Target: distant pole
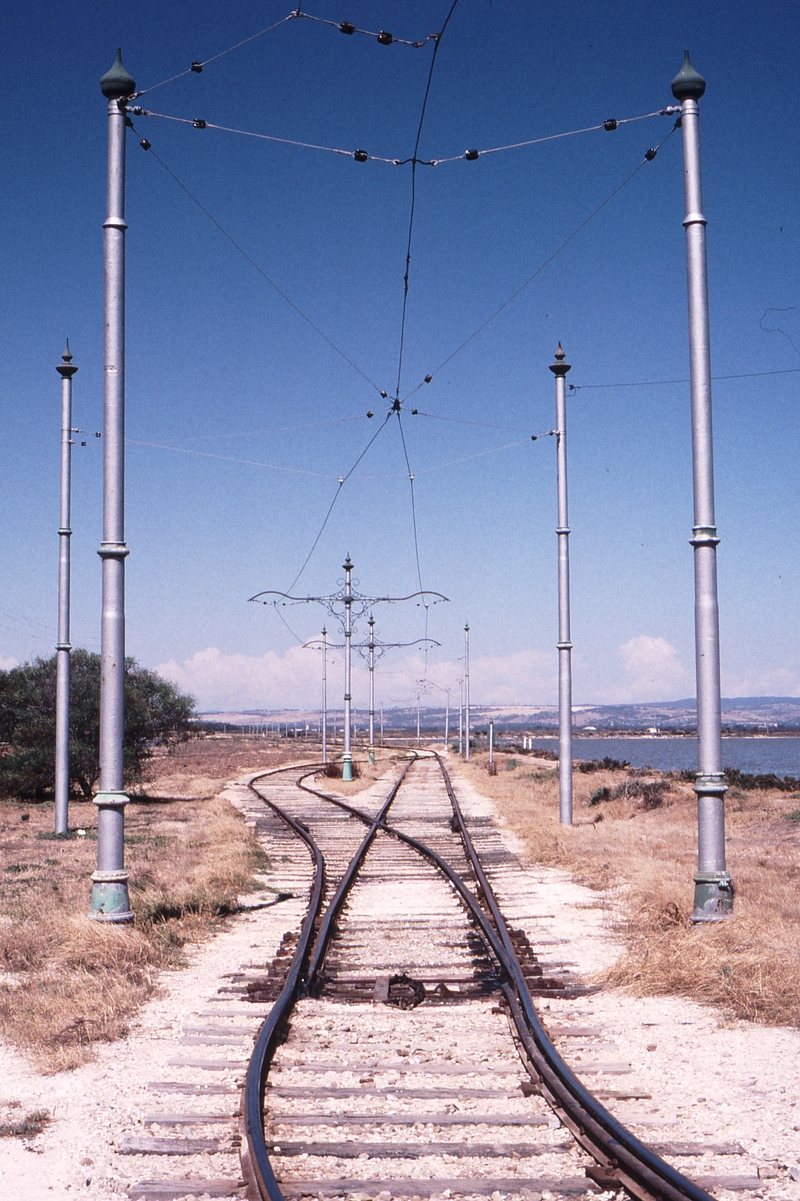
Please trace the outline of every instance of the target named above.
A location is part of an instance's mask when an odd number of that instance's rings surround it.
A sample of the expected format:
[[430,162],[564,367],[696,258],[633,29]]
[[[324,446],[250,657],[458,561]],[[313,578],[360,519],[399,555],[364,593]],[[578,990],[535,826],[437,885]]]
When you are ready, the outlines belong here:
[[448,747],[449,735],[449,718],[450,696],[449,690],[446,694],[446,709],[445,718],[444,741],[445,751]]
[[488,745],[489,751],[489,766],[492,767],[494,762],[494,720],[490,718],[489,727]]
[[417,710],[416,733],[416,746],[418,750],[421,744],[420,741],[420,694],[417,692]]
[[698,745],[698,770],[694,787],[698,800],[698,871],[695,878],[693,922],[719,921],[733,915],[733,889],[725,858],[724,799],[726,788],[722,767],[719,624],[716,549],[719,542],[715,519],[710,349],[706,248],[706,220],[703,214],[699,132],[699,99],[705,93],[705,80],[693,69],[687,50],[682,68],[671,84],[674,97],[681,102],[685,196],[685,216],[692,426],[694,509],[693,535],[695,583],[695,631]]
[[78,369],[73,363],[68,340],[61,362],[56,368],[61,377],[61,436],[58,612],[56,704],[55,793],[55,834],[68,833],[70,687],[70,537],[72,420],[72,378]]
[[465,756],[466,760],[470,760],[470,676],[469,653],[469,636],[470,628],[467,622],[464,627],[465,635]]
[[102,562],[101,670],[100,709],[100,789],[93,800],[98,807],[98,834],[97,869],[94,873],[90,916],[98,920],[119,923],[133,921],[128,889],[128,874],[124,869],[124,808],[130,799],[124,794],[125,634],[125,558],[129,555],[124,539],[125,334],[125,141],[126,99],[135,89],[135,83],[123,66],[119,49],[114,63],[99,83],[108,103],[108,201],[104,232],[104,260],[105,278],[103,538],[99,552]]
[[322,763],[326,765],[328,761],[327,756],[327,628],[323,626],[322,634],[323,640],[323,662],[322,685]]
[[460,757],[463,753],[463,681],[459,678],[459,722],[458,745],[458,753]]
[[383,707],[381,704],[380,709],[380,743],[382,747],[384,744],[384,718]]
[[555,355],[556,362],[549,366],[555,376],[556,404],[558,522],[558,651],[559,673],[559,816],[561,825],[572,825],[573,800],[572,795],[572,697],[570,619],[569,550],[567,458],[566,395],[565,377],[571,368],[565,361],[565,354],[560,343]]
[[374,637],[374,618],[371,613],[368,623],[369,627],[369,763],[374,766],[375,758],[374,719],[375,715],[374,708],[375,695],[374,690],[374,669],[375,665],[374,650],[375,646]]
[[345,572],[344,597],[345,676],[344,685],[344,748],[342,768],[342,780],[347,781],[353,780],[351,744],[351,653],[352,631],[352,571],[353,565],[348,553],[343,568]]

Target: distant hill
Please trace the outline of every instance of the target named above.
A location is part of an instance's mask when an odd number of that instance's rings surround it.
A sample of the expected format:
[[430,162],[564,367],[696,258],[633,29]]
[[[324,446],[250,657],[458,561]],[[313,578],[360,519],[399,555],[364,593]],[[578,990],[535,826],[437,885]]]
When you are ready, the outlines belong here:
[[[692,698],[682,700],[618,705],[573,705],[574,728],[584,733],[630,730],[634,731],[693,732],[696,728],[696,701]],[[727,730],[762,732],[800,731],[800,697],[741,697],[722,699],[722,727]],[[471,723],[474,728],[494,719],[496,727],[511,731],[553,730],[557,726],[558,706],[548,705],[493,706],[480,704],[471,706]],[[319,721],[318,710],[254,710],[206,713],[200,715],[205,721],[242,726],[254,724],[296,723],[304,728],[306,721],[313,729]],[[416,707],[383,709],[386,728],[405,729],[416,727]],[[422,709],[422,725],[426,730],[443,727],[445,718],[444,706]],[[458,709],[450,708],[450,728],[455,734],[458,724]],[[358,728],[363,730],[367,721],[366,711],[359,707],[357,711]],[[329,710],[329,721],[341,721],[341,708]]]

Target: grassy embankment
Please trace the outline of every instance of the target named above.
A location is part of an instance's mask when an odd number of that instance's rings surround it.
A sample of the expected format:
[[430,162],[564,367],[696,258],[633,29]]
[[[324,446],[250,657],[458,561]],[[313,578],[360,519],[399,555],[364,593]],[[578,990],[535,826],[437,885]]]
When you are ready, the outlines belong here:
[[573,828],[558,824],[558,788],[556,764],[533,765],[526,755],[498,756],[498,775],[488,776],[485,756],[479,755],[461,768],[481,791],[491,796],[508,823],[523,840],[530,860],[569,870],[577,880],[608,895],[610,920],[625,939],[625,953],[604,980],[643,995],[675,994],[722,1006],[733,1016],[771,1024],[800,1025],[800,792],[730,787],[726,799],[728,865],[735,887],[735,920],[722,924],[690,926],[696,856],[696,800],[690,783],[663,773],[620,770],[575,771]]
[[95,1041],[110,1041],[124,1035],[129,1018],[154,991],[158,972],[184,963],[184,947],[212,934],[236,904],[238,894],[262,887],[255,874],[265,866],[264,855],[239,814],[217,795],[227,781],[243,770],[304,759],[301,748],[272,749],[257,740],[209,739],[185,744],[154,760],[147,796],[135,799],[126,809],[126,866],[131,874],[130,888],[135,927],[117,928],[89,921],[90,877],[96,861],[96,808],[91,802],[73,802],[70,807],[70,838],[53,838],[53,805],[0,800],[0,1036],[29,1053],[43,1070],[57,1071],[85,1061]]

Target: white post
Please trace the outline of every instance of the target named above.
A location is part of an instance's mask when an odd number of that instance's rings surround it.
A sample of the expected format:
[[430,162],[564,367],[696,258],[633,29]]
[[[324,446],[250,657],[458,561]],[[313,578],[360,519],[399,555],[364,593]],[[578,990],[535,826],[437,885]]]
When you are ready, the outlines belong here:
[[78,369],[73,363],[68,340],[60,363],[56,368],[62,379],[61,395],[60,525],[59,536],[58,619],[56,702],[55,795],[55,834],[68,834],[70,696],[70,538],[71,481],[72,413],[72,378]]
[[567,463],[566,392],[565,377],[571,366],[565,362],[565,354],[560,343],[555,355],[556,362],[549,366],[556,378],[557,491],[558,497],[558,640],[559,686],[559,816],[561,825],[572,825],[573,799],[571,650],[570,619],[569,555]]

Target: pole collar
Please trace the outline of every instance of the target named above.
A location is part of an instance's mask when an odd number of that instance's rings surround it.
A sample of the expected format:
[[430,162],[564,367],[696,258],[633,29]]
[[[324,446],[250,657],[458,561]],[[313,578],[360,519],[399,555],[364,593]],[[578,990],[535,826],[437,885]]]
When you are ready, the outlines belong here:
[[103,542],[97,552],[102,559],[117,559],[121,560],[128,556],[130,552],[125,543],[121,543]]
[[559,535],[569,535],[571,531],[570,527],[557,527],[555,532]]
[[727,789],[727,785],[725,781],[724,773],[703,773],[697,772],[693,788],[698,796],[707,795],[723,796]]
[[568,641],[563,642],[558,642],[556,645],[558,650],[570,650],[573,648],[573,644]]
[[109,790],[99,792],[93,797],[93,801],[96,805],[114,808],[123,806],[129,803],[130,799],[124,792],[120,791]]
[[128,229],[128,226],[124,219],[115,217],[108,217],[103,223],[103,228],[115,228],[124,231]]
[[690,544],[695,547],[704,546],[716,547],[720,541],[715,526],[697,526],[693,528],[693,537],[689,540]]
[[693,213],[687,214],[682,223],[684,227],[696,224],[707,225],[707,221],[703,214],[698,212],[699,213]]
[[72,644],[68,642],[64,643],[56,643],[56,651],[70,651],[72,648]]
[[72,532],[71,528],[59,528],[58,531],[59,535],[67,536],[71,536]]
[[96,883],[127,883],[130,877],[128,872],[124,870],[103,870],[99,869],[91,874],[92,881]]

